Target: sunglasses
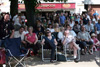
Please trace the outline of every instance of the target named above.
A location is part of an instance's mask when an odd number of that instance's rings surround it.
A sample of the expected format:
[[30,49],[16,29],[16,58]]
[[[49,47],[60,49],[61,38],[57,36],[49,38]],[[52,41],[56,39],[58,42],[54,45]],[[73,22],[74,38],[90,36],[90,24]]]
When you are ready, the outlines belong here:
[[48,31],[47,33],[52,33]]

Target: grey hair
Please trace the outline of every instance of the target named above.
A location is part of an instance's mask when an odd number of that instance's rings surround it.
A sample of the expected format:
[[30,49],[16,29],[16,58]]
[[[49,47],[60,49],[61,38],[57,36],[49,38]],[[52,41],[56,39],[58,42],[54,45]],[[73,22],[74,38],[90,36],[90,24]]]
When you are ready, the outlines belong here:
[[28,28],[33,30],[33,27],[31,26]]

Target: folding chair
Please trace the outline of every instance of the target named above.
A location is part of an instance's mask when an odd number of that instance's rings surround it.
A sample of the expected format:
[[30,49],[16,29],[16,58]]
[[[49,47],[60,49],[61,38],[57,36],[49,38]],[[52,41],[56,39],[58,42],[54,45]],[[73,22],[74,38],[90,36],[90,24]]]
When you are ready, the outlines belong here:
[[[14,67],[17,67],[20,63],[21,66],[26,67],[25,63],[22,63],[23,60],[24,62],[25,57],[28,55],[29,51],[30,50],[27,50],[21,49],[21,38],[13,38],[11,39],[6,39],[5,42],[6,55],[9,67],[11,67],[11,61],[13,58],[16,62],[17,60],[17,62]],[[22,51],[26,51],[24,55],[22,52]],[[16,57],[21,57],[21,59],[19,59]],[[8,60],[8,58],[9,58],[9,59]]]
[[[44,49],[44,45],[42,45],[42,61],[48,61],[52,58],[48,57],[47,58],[43,57],[45,56],[45,54],[47,51],[51,53],[51,50],[49,49]],[[56,54],[55,52],[56,55],[56,59],[53,61],[57,61],[57,45],[55,50]],[[45,35],[42,35],[41,38],[42,40]],[[44,52],[45,50],[46,52]],[[50,55],[50,54],[49,53],[49,55]]]
[[[42,45],[42,61],[49,61],[50,60],[50,56],[49,58],[45,58],[44,55],[45,52],[44,51],[48,52],[46,51],[52,51],[49,49],[44,49],[44,45]],[[57,46],[55,50],[56,52],[56,59],[53,61],[57,61]]]
[[[73,50],[69,48],[69,44],[65,45],[63,45],[63,52],[66,58],[66,61],[71,61],[73,59],[75,58],[68,58],[68,54],[72,55],[71,54],[73,53],[71,53]],[[77,53],[78,57],[77,57],[79,61],[80,59],[80,50],[78,50]],[[77,43],[77,45],[78,45],[78,44]]]

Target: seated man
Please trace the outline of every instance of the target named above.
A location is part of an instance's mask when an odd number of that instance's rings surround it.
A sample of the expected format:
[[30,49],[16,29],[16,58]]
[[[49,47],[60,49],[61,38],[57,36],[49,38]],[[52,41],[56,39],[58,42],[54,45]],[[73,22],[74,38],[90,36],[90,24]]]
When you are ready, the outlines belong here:
[[26,42],[24,40],[24,35],[23,30],[24,32],[24,27],[20,27],[19,31],[15,31],[14,34],[14,38],[18,38],[21,37],[21,40],[22,44],[26,44]]
[[69,43],[69,46],[69,47],[74,50],[74,56],[75,62],[78,62],[77,57],[77,50],[80,50],[79,46],[75,43],[75,40],[74,36],[73,36],[69,34],[69,30],[65,30],[64,32],[64,36],[62,40],[63,45],[64,45],[68,46]]
[[78,35],[77,39],[80,43],[79,42],[81,49],[84,49],[84,53],[83,54],[87,53],[86,52],[87,44],[89,45],[89,53],[92,54],[91,51],[90,51],[93,45],[93,41],[92,43],[90,35],[89,33],[85,31],[85,27],[84,24],[81,28],[81,32],[78,33]]

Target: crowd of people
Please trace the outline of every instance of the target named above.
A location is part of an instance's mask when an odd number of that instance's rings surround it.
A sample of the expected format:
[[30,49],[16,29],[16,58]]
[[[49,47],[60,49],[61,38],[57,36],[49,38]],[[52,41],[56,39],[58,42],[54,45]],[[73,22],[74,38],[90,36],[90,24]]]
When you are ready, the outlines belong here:
[[[36,28],[31,27],[33,26],[28,27],[26,21],[26,17],[23,13],[21,14],[16,14],[13,18],[9,13],[1,14],[0,17],[0,45],[4,44],[3,43],[3,40],[7,38],[16,38],[21,37],[21,41],[24,48],[25,47],[27,49],[32,48],[32,52],[29,52],[33,55],[38,55],[39,49],[41,48],[41,44],[45,44],[46,45],[45,48],[53,49],[51,51],[51,60],[49,61],[53,62],[55,50],[55,46],[58,45],[61,49],[63,44],[64,45],[68,46],[69,43],[69,48],[73,49],[74,51],[74,58],[76,61],[77,57],[77,50],[80,50],[82,55],[86,54],[88,52],[92,55],[91,49],[95,51],[98,51],[100,47],[99,36],[98,36],[100,33],[100,21],[98,15],[93,15],[92,17],[90,16],[86,13],[81,15],[79,14],[69,14],[66,12],[62,12],[60,13],[47,13],[43,16],[42,14],[37,14],[36,17]],[[42,38],[41,37],[42,35],[46,35]],[[87,47],[89,47],[88,50],[87,52]],[[40,40],[42,41],[40,45]],[[77,45],[78,43],[79,45],[79,46]]]

